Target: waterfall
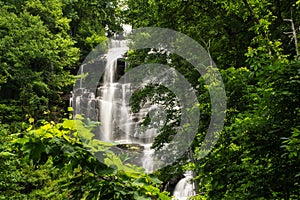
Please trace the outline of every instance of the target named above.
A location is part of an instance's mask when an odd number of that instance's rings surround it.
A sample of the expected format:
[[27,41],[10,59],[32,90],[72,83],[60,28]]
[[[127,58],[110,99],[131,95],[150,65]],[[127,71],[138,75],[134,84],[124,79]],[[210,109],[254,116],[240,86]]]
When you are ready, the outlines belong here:
[[154,168],[152,154],[155,152],[153,151],[155,150],[151,149],[151,145],[153,144],[149,143],[151,144],[145,144],[144,146],[144,150],[143,163],[142,163],[146,173],[150,173],[154,171]]
[[191,171],[187,171],[184,175],[185,177],[183,178],[177,183],[173,192],[173,196],[174,196],[176,200],[186,200],[187,198],[195,195],[195,189],[194,184],[192,181],[193,176],[193,172]]
[[126,135],[125,139],[126,141],[130,141],[130,131],[133,130],[132,126],[133,124],[130,118],[129,119],[130,114],[128,112],[129,105],[127,105],[126,100],[126,96],[128,92],[130,89],[130,84],[122,84],[122,97],[120,111],[120,118],[119,123],[120,129],[125,131],[125,135]]
[[114,83],[115,73],[117,65],[117,61],[112,62],[114,63],[108,63],[105,69],[103,81],[103,85],[100,90],[101,90],[100,105],[100,115],[101,129],[101,133],[100,137],[103,141],[107,141],[108,142],[113,140],[112,130],[113,126],[112,114],[113,104],[117,87],[117,83]]
[[[153,128],[147,129],[143,132],[139,127],[141,122],[149,111],[151,105],[144,105],[138,113],[131,113],[128,100],[128,96],[133,89],[130,83],[123,81],[121,83],[117,80],[124,74],[125,63],[123,69],[120,69],[120,60],[122,57],[119,52],[125,52],[124,49],[127,48],[127,44],[125,40],[111,40],[108,53],[100,58],[100,59],[104,58],[105,67],[103,75],[96,92],[89,91],[88,89],[84,88],[82,78],[79,81],[79,89],[72,92],[73,96],[70,102],[74,109],[74,114],[80,114],[84,116],[84,118],[89,118],[100,122],[100,129],[98,133],[95,133],[96,138],[100,138],[102,141],[111,142],[115,144],[132,144],[139,145],[142,150],[142,154],[140,157],[139,165],[144,167],[146,173],[152,173],[155,169],[152,157],[154,150],[151,149],[152,142],[157,130]],[[81,65],[80,73],[83,73],[85,65]],[[136,164],[136,160],[134,160],[132,164]]]

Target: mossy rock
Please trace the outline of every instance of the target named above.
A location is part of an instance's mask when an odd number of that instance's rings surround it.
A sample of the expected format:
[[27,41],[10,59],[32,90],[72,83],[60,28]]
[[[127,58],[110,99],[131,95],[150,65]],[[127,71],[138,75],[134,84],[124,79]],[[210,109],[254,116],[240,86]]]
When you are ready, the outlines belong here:
[[144,149],[144,147],[139,144],[117,144],[119,145],[115,145],[119,148],[125,150],[131,151],[142,152]]

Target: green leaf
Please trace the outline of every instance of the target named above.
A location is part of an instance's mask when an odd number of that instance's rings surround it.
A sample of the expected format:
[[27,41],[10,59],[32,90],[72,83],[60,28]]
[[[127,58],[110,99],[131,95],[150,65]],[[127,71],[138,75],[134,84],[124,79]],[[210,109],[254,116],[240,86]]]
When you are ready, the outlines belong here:
[[0,152],[0,157],[9,157],[17,155],[15,154],[8,152]]

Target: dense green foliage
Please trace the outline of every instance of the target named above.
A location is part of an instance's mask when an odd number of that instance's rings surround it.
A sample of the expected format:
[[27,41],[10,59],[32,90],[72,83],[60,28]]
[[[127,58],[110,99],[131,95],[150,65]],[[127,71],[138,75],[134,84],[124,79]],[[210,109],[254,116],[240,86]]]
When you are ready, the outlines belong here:
[[67,69],[72,68],[78,59],[79,53],[79,49],[74,47],[74,42],[68,33],[70,20],[63,16],[62,9],[62,3],[58,1],[27,1],[17,3],[7,2],[1,1],[1,48],[1,75],[6,78],[1,85],[1,121],[6,122],[10,122],[24,120],[26,116],[38,116],[42,117],[43,112],[51,111],[55,115],[62,107],[63,92],[66,92],[66,87],[72,85],[72,77]]
[[0,71],[1,97],[0,103],[1,109],[1,121],[6,122],[20,121],[25,119],[26,116],[33,116],[36,118],[42,118],[44,112],[51,118],[57,118],[62,110],[66,110],[66,101],[69,97],[68,94],[74,81],[74,77],[80,61],[98,44],[106,39],[105,34],[105,30],[112,32],[120,29],[119,23],[116,16],[117,8],[117,1],[101,1],[101,5],[94,1],[85,2],[85,1],[46,0],[6,1],[4,0],[0,2],[0,24],[1,29],[0,36],[0,59],[1,67]]
[[[197,196],[191,199],[300,199],[300,66],[298,45],[300,20],[300,1],[258,0],[207,0],[203,1],[193,0],[121,0],[0,0],[0,199],[171,199],[170,195],[162,189],[170,179],[178,177],[186,170],[194,170]],[[121,29],[121,23],[131,24],[134,28],[151,26],[168,28],[184,33],[201,44],[209,53],[221,72],[227,94],[227,106],[225,124],[220,139],[208,156],[202,158],[200,149],[209,124],[211,113],[211,104],[207,86],[197,70],[179,56],[155,49],[147,49],[136,51],[129,51],[126,58],[132,68],[143,64],[152,63],[168,64],[182,74],[196,90],[201,112],[199,127],[191,149],[172,165],[159,170],[150,175],[143,174],[143,169],[128,164],[110,150],[111,145],[93,138],[91,131],[95,124],[89,121],[73,120],[66,114],[70,91],[79,65],[93,48]],[[165,143],[170,141],[176,130],[174,128],[179,122],[179,112],[172,110],[175,97],[168,89],[157,85],[152,85],[137,92],[131,99],[132,110],[136,112],[146,99],[159,102],[160,94],[167,94],[165,104],[168,126],[163,127],[162,134],[157,137],[153,146],[157,150]],[[292,25],[294,25],[296,38],[292,35]],[[149,115],[144,122],[145,127],[149,122]]]
[[[157,186],[162,182],[154,177],[143,174],[143,170],[131,165],[123,165],[121,160],[109,150],[109,145],[101,142],[98,140],[92,139],[93,135],[90,131],[92,127],[77,120],[65,120],[61,123],[48,122],[44,121],[39,121],[39,128],[35,129],[34,119],[31,119],[32,124],[19,134],[8,135],[6,131],[1,131],[0,140],[3,145],[0,156],[1,162],[1,168],[0,191],[2,191],[0,198],[7,199],[80,199],[150,199],[150,197],[161,199],[169,199],[166,193],[161,193]],[[96,157],[95,154],[109,154],[102,164]]]
[[[270,0],[258,1],[247,0],[233,1],[225,1],[221,0],[213,1],[193,1],[127,0],[128,9],[124,11],[125,20],[135,28],[146,26],[165,27],[182,32],[199,42],[208,50],[221,71],[227,94],[227,108],[225,126],[218,143],[210,154],[203,159],[197,159],[201,154],[200,148],[210,120],[210,108],[209,95],[202,80],[188,64],[171,55],[171,65],[188,79],[198,89],[201,112],[201,119],[197,136],[194,141],[192,158],[194,169],[197,175],[195,179],[198,186],[198,195],[195,199],[207,198],[212,199],[298,199],[300,195],[299,162],[300,158],[299,145],[299,108],[300,64],[294,38],[284,32],[291,32],[291,22],[283,19],[292,19],[296,29],[296,34],[299,39],[298,28],[300,24],[299,1],[274,1]],[[144,62],[156,62],[165,63],[160,55],[154,58],[137,51],[127,59],[134,65],[138,65]],[[166,168],[164,173],[172,173]],[[162,139],[156,143],[166,141]]]

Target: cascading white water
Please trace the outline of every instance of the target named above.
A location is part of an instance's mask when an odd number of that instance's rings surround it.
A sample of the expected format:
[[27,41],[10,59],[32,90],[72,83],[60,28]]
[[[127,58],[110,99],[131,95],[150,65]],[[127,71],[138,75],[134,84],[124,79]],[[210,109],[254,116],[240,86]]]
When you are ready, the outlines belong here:
[[99,103],[100,111],[100,115],[101,129],[100,138],[104,141],[108,141],[113,142],[118,141],[124,143],[131,143],[130,138],[130,133],[134,132],[133,127],[134,122],[130,119],[129,106],[126,101],[126,97],[127,93],[132,89],[129,83],[118,83],[116,79],[117,79],[117,75],[118,59],[119,57],[117,49],[126,46],[126,43],[123,41],[116,40],[112,41],[110,51],[112,54],[114,60],[111,63],[107,62],[103,78],[102,86],[100,88],[101,94],[98,98],[100,99]]
[[[116,82],[117,68],[117,59],[112,63],[107,63],[106,68],[104,74],[102,90],[100,98],[100,117],[101,127],[103,137],[101,139],[105,141],[112,141],[121,143],[125,144],[129,144],[136,143],[143,147],[144,151],[143,150],[144,154],[142,158],[142,165],[145,169],[146,173],[151,173],[154,169],[152,155],[154,151],[151,147],[153,141],[153,137],[156,133],[156,129],[148,129],[143,133],[137,130],[138,128],[138,124],[147,113],[151,107],[146,106],[138,113],[133,116],[132,113],[129,113],[130,108],[128,102],[126,102],[126,97],[130,91],[131,87],[130,83],[120,83]],[[124,43],[120,41],[113,43],[112,48],[115,48],[120,45],[124,45]],[[131,118],[138,118],[135,122]]]
[[128,92],[130,89],[130,84],[122,84],[122,98],[120,110],[120,116],[119,125],[121,130],[125,131],[125,135],[126,135],[125,139],[126,141],[130,141],[130,131],[133,130],[133,126],[132,128],[133,123],[129,117],[131,115],[128,113],[128,109],[129,105],[127,105],[126,100],[126,96]]
[[151,145],[153,144],[149,143],[151,144],[145,144],[144,146],[144,150],[143,163],[142,163],[146,173],[150,173],[154,171],[153,159],[152,156],[154,152],[154,151],[155,150],[151,149]]
[[[102,58],[106,58],[106,65],[100,86],[97,91],[97,97],[94,93],[83,88],[82,79],[79,83],[80,92],[73,98],[71,102],[75,107],[75,114],[80,114],[87,118],[100,121],[100,133],[95,133],[102,141],[111,142],[119,144],[138,144],[143,150],[143,154],[140,158],[141,160],[140,164],[145,168],[146,173],[152,173],[155,169],[153,163],[152,155],[154,151],[151,147],[156,130],[152,128],[141,132],[139,125],[150,109],[150,105],[144,105],[140,112],[136,113],[130,113],[130,106],[128,101],[128,97],[132,89],[130,83],[119,83],[117,79],[121,76],[118,73],[118,61],[122,56],[120,52],[124,52],[127,47],[127,44],[125,40],[111,40],[109,52]],[[81,73],[83,73],[83,68],[86,66],[81,66]],[[95,112],[90,111],[95,108]]]
[[173,196],[174,196],[176,200],[186,200],[187,198],[195,195],[195,189],[194,185],[192,181],[193,175],[192,171],[187,171],[184,175],[185,177],[180,180],[175,187],[174,191],[173,192]]
[[114,77],[117,65],[117,61],[112,62],[114,63],[108,63],[104,72],[103,85],[101,88],[100,107],[100,112],[101,132],[101,136],[100,138],[104,141],[112,141],[113,139],[112,130],[113,126],[112,115],[113,103],[117,84],[115,83],[114,82]]

